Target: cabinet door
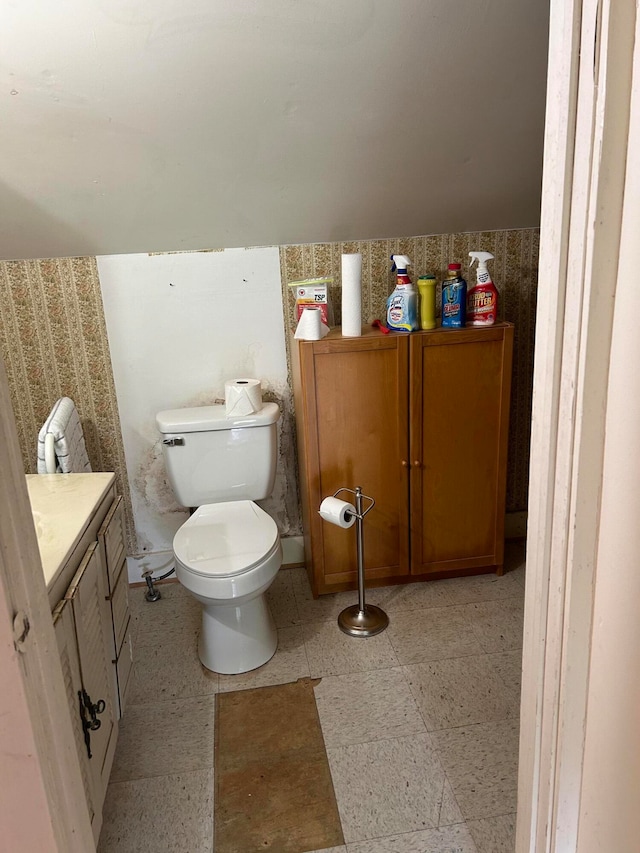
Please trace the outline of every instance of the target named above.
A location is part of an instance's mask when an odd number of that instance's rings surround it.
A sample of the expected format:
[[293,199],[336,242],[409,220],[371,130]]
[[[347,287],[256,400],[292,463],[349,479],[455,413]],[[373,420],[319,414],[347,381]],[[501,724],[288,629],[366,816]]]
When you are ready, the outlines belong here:
[[[83,689],[86,693],[86,701],[96,706],[104,701],[104,709],[95,716],[100,726],[90,733],[91,763],[95,810],[100,813],[102,808],[115,748],[117,720],[114,705],[113,669],[110,648],[111,615],[105,593],[105,573],[100,545],[96,542],[90,546],[64,598],[72,603]],[[86,716],[91,716],[88,708]]]
[[370,579],[408,574],[408,545],[406,531],[408,504],[408,374],[408,338],[400,335],[390,337],[335,338],[300,346],[300,356],[305,412],[306,470],[302,478],[309,497],[308,518],[316,593],[354,586],[357,576],[355,527],[345,530],[322,521],[317,511],[323,498],[331,495],[340,488],[361,486],[364,493],[373,497],[377,503],[364,522],[364,551],[366,576]]
[[90,819],[93,825],[95,821],[95,813],[91,769],[82,721],[80,701],[82,686],[74,620],[71,603],[63,599],[56,607],[53,613],[54,628],[63,675],[81,773]]
[[411,453],[411,572],[418,574],[495,566],[498,570],[503,564],[507,433],[510,389],[512,327],[453,331],[411,338],[411,381],[410,417]]

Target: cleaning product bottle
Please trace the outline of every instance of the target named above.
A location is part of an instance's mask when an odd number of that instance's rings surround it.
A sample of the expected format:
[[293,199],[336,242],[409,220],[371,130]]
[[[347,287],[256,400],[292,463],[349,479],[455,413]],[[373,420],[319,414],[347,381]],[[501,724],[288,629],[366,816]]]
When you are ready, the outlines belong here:
[[471,259],[470,270],[473,266],[474,262],[478,261],[477,272],[477,284],[468,291],[467,300],[467,326],[486,326],[493,325],[497,318],[498,294],[487,267],[487,261],[495,258],[490,252],[469,252]]
[[407,273],[407,268],[411,263],[409,258],[404,255],[391,255],[393,263],[392,270],[396,270],[397,274],[396,287],[387,300],[387,325],[390,329],[398,331],[413,331],[419,329],[418,310],[418,295]]
[[420,325],[423,330],[436,329],[436,281],[435,276],[429,274],[418,277],[418,287],[420,299]]
[[465,326],[466,316],[466,306],[467,284],[460,274],[461,264],[452,262],[448,267],[447,277],[442,285],[442,328],[461,328]]

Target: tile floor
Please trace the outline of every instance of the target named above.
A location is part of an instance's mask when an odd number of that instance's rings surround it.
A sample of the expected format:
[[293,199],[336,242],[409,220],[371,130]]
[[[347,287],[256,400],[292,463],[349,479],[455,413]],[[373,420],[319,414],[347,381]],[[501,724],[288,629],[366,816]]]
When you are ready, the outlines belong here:
[[383,635],[362,641],[341,634],[334,619],[343,607],[356,601],[352,592],[313,599],[303,569],[281,570],[268,596],[279,632],[279,651],[265,667],[241,676],[217,676],[201,668],[196,653],[200,606],[176,584],[162,586],[163,600],[147,605],[141,589],[132,590],[136,665],[105,805],[99,853],[211,853],[213,849],[213,725],[215,692],[292,682],[303,676],[323,678],[314,689],[346,843],[321,853],[514,853],[520,678],[525,560],[521,546],[509,546],[505,577],[490,575],[370,590],[368,599],[388,610],[391,625]]

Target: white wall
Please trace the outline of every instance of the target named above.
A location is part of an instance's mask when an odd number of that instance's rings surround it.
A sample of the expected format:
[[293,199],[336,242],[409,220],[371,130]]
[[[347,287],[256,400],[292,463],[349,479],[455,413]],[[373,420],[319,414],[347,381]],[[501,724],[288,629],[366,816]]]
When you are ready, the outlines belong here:
[[[155,414],[163,409],[209,404],[224,396],[224,380],[242,376],[255,377],[263,381],[263,389],[276,397],[286,411],[288,403],[287,373],[278,248],[266,248],[155,255],[142,254],[98,257],[98,266],[140,553],[170,550],[174,533],[187,516],[176,503],[166,479],[159,434],[155,422]],[[274,517],[285,534],[287,493],[292,488],[293,472],[288,472],[286,454],[281,454],[273,497],[262,504]]]
[[313,242],[536,226],[539,218],[548,15],[546,0],[488,0],[460,3],[449,0],[244,0],[60,0],[55,3],[24,0],[1,4],[2,54],[0,104],[4,124],[0,137],[0,258],[48,257]]

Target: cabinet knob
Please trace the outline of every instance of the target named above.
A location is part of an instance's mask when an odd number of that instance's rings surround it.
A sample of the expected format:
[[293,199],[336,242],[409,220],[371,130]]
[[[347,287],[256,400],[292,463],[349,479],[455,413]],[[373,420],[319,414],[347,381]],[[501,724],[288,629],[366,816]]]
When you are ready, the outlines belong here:
[[403,459],[401,463],[402,465],[402,467],[406,468],[410,467],[408,461]]
[[414,468],[418,468],[422,466],[421,465],[420,461],[415,460],[413,463]]

